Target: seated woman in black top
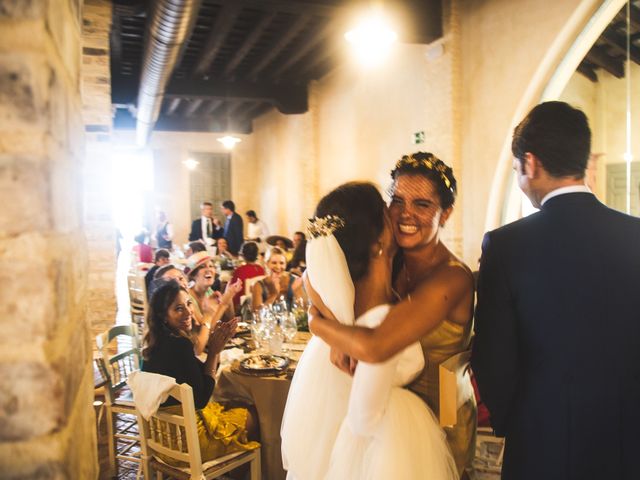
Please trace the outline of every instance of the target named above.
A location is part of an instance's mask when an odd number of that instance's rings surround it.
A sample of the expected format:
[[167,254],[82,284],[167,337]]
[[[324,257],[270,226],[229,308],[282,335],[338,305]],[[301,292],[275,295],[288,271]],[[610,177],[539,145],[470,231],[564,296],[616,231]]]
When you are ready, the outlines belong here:
[[[203,462],[210,460],[234,451],[249,450],[259,447],[259,443],[248,440],[247,425],[250,420],[248,411],[242,407],[225,410],[223,406],[210,400],[215,385],[214,376],[218,363],[218,355],[237,327],[237,321],[218,322],[209,337],[207,358],[203,364],[196,358],[190,334],[193,319],[192,300],[186,290],[174,281],[169,281],[158,288],[152,296],[147,320],[148,330],[145,335],[143,354],[143,371],[161,374],[175,378],[178,384],[186,383],[192,386],[195,406],[197,413],[199,443]],[[171,397],[162,407],[175,405],[176,401]],[[181,408],[172,406],[168,410]]]

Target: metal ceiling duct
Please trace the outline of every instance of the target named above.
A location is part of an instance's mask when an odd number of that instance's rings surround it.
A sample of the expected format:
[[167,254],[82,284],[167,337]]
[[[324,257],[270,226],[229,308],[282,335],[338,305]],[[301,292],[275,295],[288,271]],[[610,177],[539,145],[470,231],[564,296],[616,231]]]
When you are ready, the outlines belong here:
[[195,23],[200,5],[200,0],[156,0],[151,2],[152,10],[147,28],[145,49],[138,96],[136,134],[136,138],[138,146],[145,146],[152,132],[158,117],[166,86],[174,69],[178,62]]

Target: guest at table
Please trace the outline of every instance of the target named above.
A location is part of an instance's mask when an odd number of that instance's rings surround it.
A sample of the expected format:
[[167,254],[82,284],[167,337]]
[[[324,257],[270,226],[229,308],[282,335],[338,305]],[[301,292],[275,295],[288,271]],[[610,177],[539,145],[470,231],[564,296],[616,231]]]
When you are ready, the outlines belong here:
[[151,247],[147,244],[147,236],[145,232],[141,232],[133,239],[136,241],[136,245],[132,248],[135,253],[137,262],[146,263],[153,263],[153,251]]
[[173,264],[168,264],[159,268],[156,272],[148,290],[149,300],[156,289],[160,286],[168,281],[174,280],[178,282],[183,288],[187,289],[188,285],[187,278],[183,272]]
[[193,241],[195,242],[190,242],[187,249],[185,252],[186,259],[187,258],[198,252],[207,251],[206,247],[204,243],[200,241]]
[[173,228],[172,224],[168,222],[167,217],[165,212],[161,210],[157,212],[157,222],[155,230],[155,236],[157,248],[172,250]]
[[147,292],[147,298],[150,299],[150,294],[149,292],[151,284],[155,276],[155,274],[159,268],[170,263],[170,254],[168,250],[164,249],[159,249],[155,252],[154,259],[154,266],[150,268],[145,277],[145,284]]
[[[215,372],[217,368],[219,355],[227,342],[234,334],[237,324],[235,320],[227,322],[217,322],[207,340],[208,351],[204,364],[194,356],[194,347],[191,334],[193,322],[193,302],[188,292],[176,282],[172,281],[159,287],[152,297],[147,320],[148,330],[144,337],[143,360],[142,371],[166,375],[174,378],[178,384],[187,383],[192,387],[195,407],[197,411],[197,429],[202,461],[205,462],[233,452],[251,450],[259,447],[259,443],[251,440],[248,432],[255,432],[255,422],[247,410],[243,408],[234,408],[227,410],[221,405],[210,400],[215,384]],[[174,399],[171,398],[161,405],[169,413],[179,413],[181,408]]]
[[266,275],[263,267],[257,263],[258,253],[259,252],[258,245],[254,242],[246,242],[242,247],[241,254],[246,263],[236,268],[231,279],[231,284],[239,280],[242,282],[242,289],[233,298],[234,307],[237,310],[240,304],[240,299],[245,289],[245,280],[256,277]]
[[294,247],[293,253],[291,259],[287,265],[287,270],[298,276],[302,276],[306,268],[306,237],[303,232],[295,232],[293,241]]
[[258,309],[264,304],[271,305],[281,297],[285,298],[288,307],[290,308],[295,298],[305,297],[302,283],[302,279],[286,271],[286,258],[284,253],[279,247],[272,247],[267,253],[265,258],[268,271],[268,276],[263,280],[256,282],[252,290],[252,306],[254,310]]
[[[199,252],[188,258],[188,276],[190,283],[189,293],[193,299],[194,323],[192,331],[196,338],[196,354],[201,354],[206,345],[211,326],[215,319],[224,315],[226,320],[234,317],[234,311],[232,302],[233,296],[241,289],[241,284],[228,284],[223,296],[219,294],[219,279],[217,279],[212,257],[206,252]],[[216,280],[218,290],[216,290]]]
[[[225,238],[221,238],[217,240],[216,248],[217,246],[216,256],[221,257],[220,260],[224,263],[232,263],[236,257],[231,251],[230,253],[228,243]],[[233,268],[232,264],[229,269]]]

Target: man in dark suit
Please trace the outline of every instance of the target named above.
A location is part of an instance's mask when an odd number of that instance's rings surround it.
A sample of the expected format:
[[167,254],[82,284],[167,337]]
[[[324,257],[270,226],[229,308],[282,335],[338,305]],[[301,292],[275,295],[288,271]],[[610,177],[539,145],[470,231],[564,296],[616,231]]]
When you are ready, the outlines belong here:
[[200,241],[207,245],[212,244],[214,239],[220,238],[222,235],[222,229],[217,219],[213,218],[213,205],[209,202],[203,202],[201,205],[201,217],[193,220],[189,237],[189,242]]
[[515,129],[512,146],[515,169],[521,189],[541,211],[485,234],[479,277],[476,331],[472,363],[482,397],[489,409],[495,434],[506,437],[502,478],[522,480],[587,479],[640,479],[637,457],[640,453],[640,219],[612,210],[601,204],[583,183],[590,150],[591,135],[585,114],[562,102],[549,102],[536,106]]
[[227,200],[222,203],[221,210],[226,219],[222,236],[227,240],[228,245],[228,249],[233,255],[237,255],[243,242],[243,222],[242,217],[235,212],[235,206],[234,202],[230,200]]

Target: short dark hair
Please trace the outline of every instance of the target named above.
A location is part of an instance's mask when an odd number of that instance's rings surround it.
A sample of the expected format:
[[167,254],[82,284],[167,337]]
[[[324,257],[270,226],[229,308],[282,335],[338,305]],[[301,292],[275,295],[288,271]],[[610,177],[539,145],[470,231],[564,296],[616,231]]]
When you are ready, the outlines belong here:
[[232,211],[233,212],[235,212],[235,205],[233,201],[231,200],[226,200],[222,202],[222,207],[223,207]]
[[248,210],[246,213],[246,215],[250,217],[257,218],[257,214],[256,213],[254,210]]
[[191,248],[192,254],[203,251],[206,251],[206,247],[203,242],[198,241],[194,241],[196,242],[190,242],[189,245],[190,250]]
[[168,264],[159,268],[154,274],[154,280],[160,279],[165,273],[171,270],[176,269],[178,268],[172,264]]
[[536,155],[547,172],[554,177],[564,177],[571,176],[577,179],[584,178],[591,149],[591,133],[586,115],[581,111],[564,102],[556,101],[541,103],[533,108],[514,130],[512,144],[512,153],[523,165],[526,152]]
[[257,259],[259,250],[257,244],[254,242],[247,242],[242,245],[241,252],[244,259],[249,262],[255,262]]
[[155,251],[154,261],[156,262],[163,258],[165,259],[169,259],[170,257],[170,253],[168,250],[164,249],[159,249]]
[[371,246],[377,241],[384,227],[384,200],[375,186],[367,182],[348,182],[338,187],[323,197],[319,202],[315,211],[315,217],[324,217],[328,215],[338,216],[344,220],[344,226],[335,230],[334,235],[345,255],[351,277],[354,282],[366,275],[369,265]]
[[296,231],[295,233],[294,231],[294,236],[296,235],[300,235],[302,238],[306,240],[306,236],[304,232],[300,231]]
[[396,186],[395,183],[398,177],[402,175],[419,175],[424,177],[431,181],[436,187],[442,209],[446,209],[454,205],[457,192],[457,183],[452,168],[447,165],[441,160],[433,154],[429,152],[417,152],[412,154],[402,156],[391,172],[391,176],[394,182],[388,192],[392,196]]

